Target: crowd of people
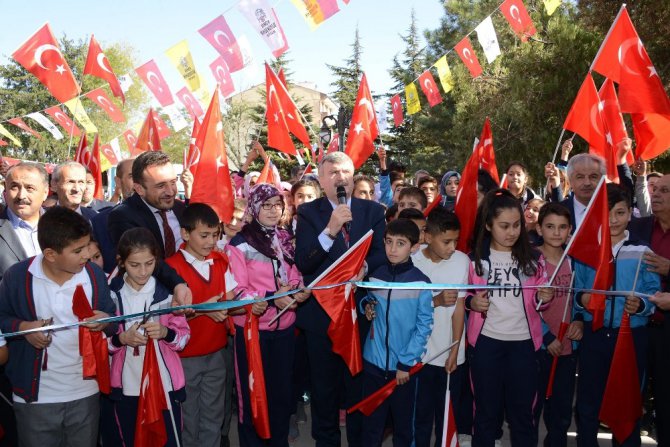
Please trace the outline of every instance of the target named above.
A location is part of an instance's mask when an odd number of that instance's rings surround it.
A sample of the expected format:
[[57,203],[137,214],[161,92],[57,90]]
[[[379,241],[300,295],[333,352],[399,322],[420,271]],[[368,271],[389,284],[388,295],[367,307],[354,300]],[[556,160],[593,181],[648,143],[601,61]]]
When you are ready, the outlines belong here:
[[[240,446],[287,446],[300,435],[298,423],[306,421],[305,404],[310,403],[311,435],[317,447],[340,446],[344,426],[348,446],[379,446],[391,432],[394,446],[442,446],[447,386],[460,446],[494,447],[500,444],[505,423],[513,446],[565,446],[574,416],[579,446],[598,446],[599,414],[621,321],[629,315],[641,388],[651,392],[658,445],[670,445],[670,298],[668,279],[670,267],[670,176],[650,171],[644,161],[626,164],[632,141],[620,142],[616,156],[618,181],[606,184],[611,245],[616,268],[611,289],[623,293],[607,295],[603,327],[595,330],[589,305],[596,269],[573,259],[562,262],[566,245],[583,220],[597,184],[608,172],[604,159],[585,153],[571,156],[572,141],[565,141],[559,163],[547,163],[541,191],[533,191],[525,163],[513,160],[504,171],[506,183],[502,189],[485,169],[478,170],[477,214],[468,253],[457,250],[462,226],[454,210],[461,175],[456,169],[440,175],[420,169],[411,178],[401,164],[388,160],[384,148],[378,148],[379,178],[356,174],[351,159],[341,151],[326,154],[313,175],[296,166],[289,182],[258,183],[260,172],[249,170],[255,159],[268,157],[256,141],[239,172],[230,173],[236,194],[233,221],[223,223],[210,205],[188,201],[194,178],[188,170],[178,178],[170,158],[163,152],[146,152],[117,164],[114,195],[107,201],[92,199],[96,181],[79,162],[63,162],[50,174],[36,161],[2,166],[4,196],[0,224],[0,330],[6,334],[84,320],[86,329],[107,343],[110,389],[84,374],[80,329],[39,330],[0,340],[2,402],[0,406],[1,446],[133,446],[143,426],[138,414],[146,354],[155,352],[169,410],[163,411],[167,446],[230,446],[229,429],[235,412]],[[353,376],[344,359],[333,351],[329,316],[308,286],[371,230],[373,235],[363,268],[351,280],[368,280],[374,286],[354,289],[363,371]],[[394,379],[396,388],[370,415],[345,411]],[[191,310],[144,315],[168,307],[249,299],[254,303],[228,310]],[[261,358],[269,427],[254,424],[259,402],[252,391],[260,378],[251,371]],[[615,445],[640,446],[641,417],[628,439]],[[417,289],[375,287],[379,282],[414,283]],[[134,315],[112,324],[94,321],[112,315]],[[549,399],[545,396],[554,359],[558,359]],[[464,286],[431,290],[429,283]],[[88,314],[77,312],[83,292]],[[182,181],[186,197],[178,197],[178,181]],[[425,364],[417,374],[409,373],[419,362]],[[546,437],[540,440],[539,425],[545,425]],[[271,301],[263,298],[290,292]]]

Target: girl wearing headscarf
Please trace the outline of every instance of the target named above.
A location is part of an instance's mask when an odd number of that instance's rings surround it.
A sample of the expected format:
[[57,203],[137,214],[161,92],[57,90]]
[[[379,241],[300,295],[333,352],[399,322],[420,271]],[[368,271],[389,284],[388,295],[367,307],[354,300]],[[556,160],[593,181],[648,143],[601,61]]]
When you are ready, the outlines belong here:
[[455,204],[457,191],[461,176],[457,171],[448,171],[442,178],[440,184],[440,193],[442,197],[442,206],[449,210],[453,211]]
[[[295,316],[293,298],[300,302],[309,297],[309,291],[302,291],[289,296],[269,301],[258,301],[245,314],[232,317],[236,327],[235,348],[236,380],[239,403],[238,430],[241,446],[267,445],[288,447],[289,418],[294,402],[291,377],[293,369],[295,338],[294,334]],[[284,197],[275,186],[268,184],[259,184],[250,189],[248,200],[248,212],[252,219],[231,241],[226,250],[230,260],[230,267],[237,283],[241,299],[257,299],[302,287],[302,277],[294,263],[294,248],[290,233],[278,226],[285,208]],[[249,368],[247,352],[254,352],[246,335],[257,326],[260,348],[271,439],[263,441],[253,423],[249,386]],[[270,324],[272,319],[285,307],[290,305],[290,309]],[[253,372],[254,386],[258,386],[260,370]]]

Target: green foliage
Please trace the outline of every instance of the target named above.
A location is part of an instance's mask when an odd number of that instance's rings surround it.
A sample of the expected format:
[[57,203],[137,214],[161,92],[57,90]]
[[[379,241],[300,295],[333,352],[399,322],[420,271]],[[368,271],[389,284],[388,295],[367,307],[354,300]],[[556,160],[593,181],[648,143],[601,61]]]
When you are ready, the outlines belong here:
[[355,32],[354,41],[351,46],[352,50],[351,56],[345,60],[343,66],[337,66],[326,64],[331,71],[335,79],[330,85],[335,88],[333,96],[337,103],[349,110],[352,110],[355,103],[358,89],[363,70],[361,65],[362,47],[358,26]]

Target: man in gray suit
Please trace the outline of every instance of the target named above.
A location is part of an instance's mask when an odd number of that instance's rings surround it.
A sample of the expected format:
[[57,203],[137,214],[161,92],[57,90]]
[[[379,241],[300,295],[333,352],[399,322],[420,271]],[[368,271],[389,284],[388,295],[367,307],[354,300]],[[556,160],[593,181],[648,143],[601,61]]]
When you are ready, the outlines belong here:
[[0,215],[0,278],[9,267],[15,263],[39,253],[40,249],[37,239],[37,224],[42,211],[42,205],[48,195],[48,175],[43,165],[32,162],[20,162],[10,168],[6,175],[5,186],[5,194],[6,208]]

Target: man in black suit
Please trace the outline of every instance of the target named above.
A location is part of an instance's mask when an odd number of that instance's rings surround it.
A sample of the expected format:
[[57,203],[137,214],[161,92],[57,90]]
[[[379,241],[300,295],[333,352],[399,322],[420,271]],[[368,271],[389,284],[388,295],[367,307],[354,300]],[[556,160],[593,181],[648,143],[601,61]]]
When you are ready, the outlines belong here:
[[57,166],[53,171],[51,185],[53,191],[56,192],[58,199],[56,205],[68,208],[80,214],[89,221],[98,213],[93,209],[81,206],[85,187],[86,187],[86,168],[79,163],[72,161],[68,161]]
[[[366,261],[369,272],[385,262],[383,235],[385,224],[383,207],[375,202],[352,198],[354,166],[350,158],[342,152],[334,152],[325,156],[319,166],[319,180],[325,196],[312,202],[301,205],[298,209],[298,216],[295,260],[297,266],[304,276],[304,283],[308,284],[326,269],[369,230],[374,230],[373,240]],[[311,378],[312,434],[317,446],[340,446],[339,410],[342,403],[349,406],[361,399],[360,386],[353,380],[343,359],[332,351],[332,344],[326,332],[331,320],[313,296],[297,308],[297,325],[305,331]],[[361,446],[360,432],[363,419],[359,413],[347,416],[347,437],[349,446]],[[347,204],[337,204],[337,186],[345,187]],[[348,232],[346,223],[351,223]]]

